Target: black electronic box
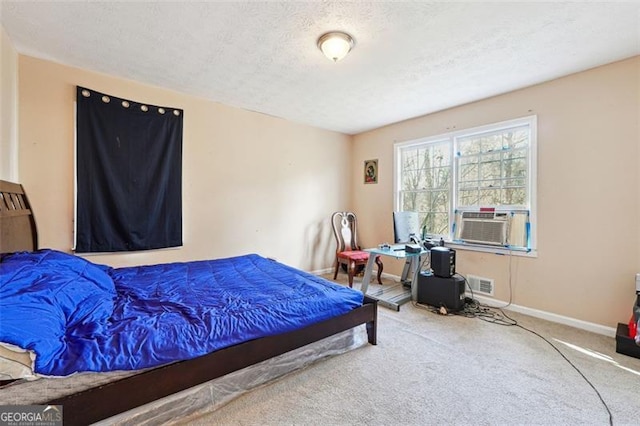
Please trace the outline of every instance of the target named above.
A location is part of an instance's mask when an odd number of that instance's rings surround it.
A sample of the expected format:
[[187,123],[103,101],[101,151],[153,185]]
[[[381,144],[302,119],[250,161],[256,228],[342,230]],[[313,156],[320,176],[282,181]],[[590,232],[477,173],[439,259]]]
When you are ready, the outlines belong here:
[[455,250],[445,247],[438,246],[430,249],[430,256],[431,268],[435,276],[446,278],[452,277],[456,272],[455,266],[456,262],[456,254]]
[[417,299],[418,303],[431,305],[437,307],[444,307],[449,311],[458,311],[464,308],[465,300],[465,281],[463,277],[455,276],[446,278],[436,276],[427,271],[424,271],[419,274],[418,283]]
[[422,249],[421,245],[417,244],[406,244],[405,247],[405,252],[408,253],[419,253],[423,250]]

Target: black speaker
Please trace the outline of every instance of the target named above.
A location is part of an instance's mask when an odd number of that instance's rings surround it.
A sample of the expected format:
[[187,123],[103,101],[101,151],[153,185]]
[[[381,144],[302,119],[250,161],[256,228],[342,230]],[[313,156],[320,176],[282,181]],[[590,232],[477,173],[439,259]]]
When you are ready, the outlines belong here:
[[455,267],[456,259],[456,254],[455,250],[445,247],[432,247],[430,251],[431,261],[431,268],[435,276],[446,278],[453,276],[456,272]]
[[458,311],[464,308],[465,300],[465,283],[464,278],[457,276],[446,278],[438,277],[425,272],[421,272],[418,278],[418,286],[417,299],[418,303],[431,305],[436,307],[440,307],[444,306],[448,311]]

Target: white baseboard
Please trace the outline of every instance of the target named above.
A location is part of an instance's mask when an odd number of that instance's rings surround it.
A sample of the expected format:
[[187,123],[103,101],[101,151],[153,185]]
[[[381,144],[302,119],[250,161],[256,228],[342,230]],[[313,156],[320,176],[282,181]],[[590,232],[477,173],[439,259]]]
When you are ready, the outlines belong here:
[[327,268],[323,269],[311,271],[309,273],[316,275],[322,275],[330,273],[331,273],[335,270],[332,268]]
[[[322,269],[308,272],[315,275],[322,275],[332,273],[334,272],[334,268],[326,268]],[[389,274],[382,272],[381,277],[387,278],[391,279],[395,281],[399,281],[400,278],[394,275]],[[373,269],[372,272],[372,277],[375,277],[377,273],[377,269]],[[339,273],[344,273],[343,271],[339,271]]]
[[[573,318],[540,310],[514,304],[512,304],[503,309],[505,309],[553,322],[570,326],[610,337],[616,337],[616,328],[610,327]],[[493,298],[481,296],[474,292],[474,298],[480,302],[489,306],[500,307],[507,305],[508,302]],[[389,274],[383,272],[382,277],[398,282],[400,281],[400,277],[395,275]],[[468,292],[465,296],[472,297]]]
[[[616,337],[616,328],[610,327],[573,318],[527,307],[514,304],[505,307],[508,302],[489,297],[485,297],[474,293],[474,298],[487,306],[505,309],[538,318],[592,332],[610,337]],[[400,282],[400,276],[382,272],[381,277],[392,280],[396,282]],[[330,268],[311,272],[320,275],[333,272],[333,268]],[[466,297],[471,297],[471,293],[466,293]]]
[[383,272],[381,275],[381,277],[389,279],[396,282],[400,282],[400,277],[398,276]]
[[[610,337],[615,337],[617,329],[573,318],[540,310],[514,304],[512,304],[502,309],[509,310],[545,320],[570,326]],[[508,302],[488,297],[481,296],[474,292],[474,298],[487,306],[501,308],[507,304]],[[466,293],[466,297],[471,297],[471,293]]]

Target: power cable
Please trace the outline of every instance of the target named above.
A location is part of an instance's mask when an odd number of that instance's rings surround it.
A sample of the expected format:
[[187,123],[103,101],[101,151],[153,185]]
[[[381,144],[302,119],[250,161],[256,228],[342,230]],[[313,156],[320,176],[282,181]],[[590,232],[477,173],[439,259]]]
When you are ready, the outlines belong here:
[[[613,426],[613,417],[610,408],[596,387],[574,363],[564,354],[549,340],[540,334],[528,328],[521,325],[514,319],[505,314],[501,307],[494,307],[482,304],[473,298],[473,291],[469,285],[465,277],[459,274],[455,274],[462,277],[468,285],[472,295],[471,302],[465,304],[464,309],[457,313],[452,314],[470,318],[477,318],[493,324],[507,326],[516,326],[537,336],[548,344],[576,371],[595,392],[608,414],[610,426]],[[511,304],[510,300],[507,306]]]
[[453,274],[462,278],[469,289],[471,294],[471,298],[465,298],[465,303],[463,309],[457,312],[449,312],[446,306],[435,307],[418,303],[414,301],[413,305],[439,315],[456,315],[471,318],[477,318],[489,323],[504,326],[516,326],[535,335],[551,346],[576,371],[595,392],[608,414],[610,426],[613,426],[613,416],[608,405],[596,387],[575,364],[550,341],[546,338],[538,333],[521,325],[514,319],[505,314],[502,309],[511,305],[513,293],[512,288],[512,265],[513,253],[509,248],[509,268],[508,272],[509,292],[509,302],[504,306],[494,306],[484,305],[475,299],[473,289],[465,276],[458,274]]
[[[613,417],[610,409],[608,405],[598,390],[595,386],[576,365],[549,340],[540,334],[530,329],[519,324],[515,320],[511,320],[514,321],[514,325],[520,328],[533,334],[541,339],[547,343],[556,351],[570,364],[595,392],[602,404],[605,408],[608,414],[610,426],[613,426]],[[511,319],[503,312],[502,313],[505,317]]]

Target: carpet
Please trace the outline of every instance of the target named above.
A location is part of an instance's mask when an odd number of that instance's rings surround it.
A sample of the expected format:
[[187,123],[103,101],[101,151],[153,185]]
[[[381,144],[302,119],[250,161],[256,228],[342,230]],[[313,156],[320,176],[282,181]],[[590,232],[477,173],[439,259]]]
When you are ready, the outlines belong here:
[[[557,351],[541,338],[520,327],[498,325],[474,318],[452,315],[442,316],[410,303],[402,306],[400,313],[379,307],[378,346],[368,345],[345,354],[319,362],[246,394],[214,412],[199,418],[176,419],[176,424],[203,425],[388,425],[392,424],[411,425],[609,425],[609,414],[596,393],[585,380]],[[556,346],[596,388],[610,408],[614,425],[638,424],[640,410],[640,360],[615,353],[615,339],[543,320],[505,311],[522,326],[543,336]]]

